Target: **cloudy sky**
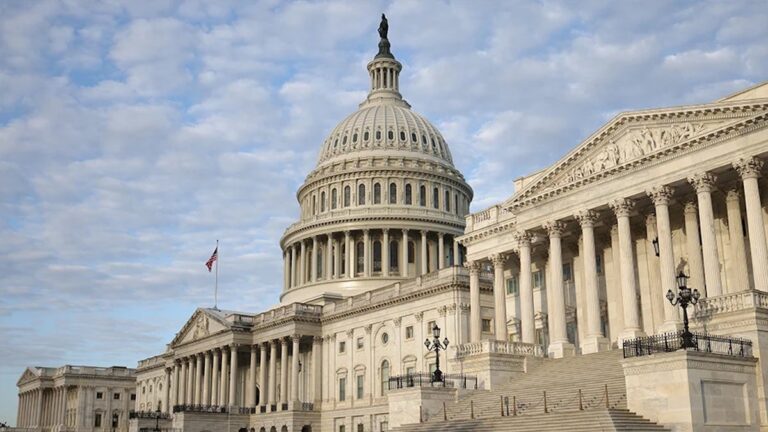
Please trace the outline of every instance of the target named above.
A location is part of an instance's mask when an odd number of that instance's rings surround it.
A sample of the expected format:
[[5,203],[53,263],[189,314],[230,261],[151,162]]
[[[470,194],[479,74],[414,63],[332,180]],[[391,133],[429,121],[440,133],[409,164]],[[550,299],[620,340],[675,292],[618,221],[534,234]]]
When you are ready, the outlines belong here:
[[403,64],[402,91],[415,110],[429,117],[445,135],[458,165],[475,191],[474,210],[509,196],[514,178],[549,165],[621,110],[706,102],[768,79],[768,7],[764,1],[617,2],[385,1],[312,2],[173,0],[38,1],[5,0],[0,5],[0,421],[16,420],[16,381],[26,365],[135,365],[137,360],[161,352],[196,306],[212,306],[213,277],[202,265],[221,239],[220,307],[255,312],[275,304],[282,280],[279,235],[297,217],[296,189],[313,166],[323,137],[364,98],[368,82],[365,65],[376,52],[379,13],[389,15],[392,50]]

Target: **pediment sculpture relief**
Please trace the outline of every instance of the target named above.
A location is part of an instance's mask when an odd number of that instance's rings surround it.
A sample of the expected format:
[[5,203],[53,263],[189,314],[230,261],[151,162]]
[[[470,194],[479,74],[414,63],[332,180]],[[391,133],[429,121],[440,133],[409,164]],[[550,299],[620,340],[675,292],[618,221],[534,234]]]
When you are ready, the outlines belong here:
[[702,133],[707,127],[702,123],[684,123],[661,128],[652,128],[644,127],[640,129],[636,129],[616,140],[612,139],[600,151],[583,161],[577,162],[578,165],[570,170],[553,184],[553,188],[571,183],[614,167],[628,163],[664,148],[676,145]]
[[198,318],[195,324],[195,328],[193,334],[193,341],[198,339],[209,335],[209,319],[207,315],[201,314]]

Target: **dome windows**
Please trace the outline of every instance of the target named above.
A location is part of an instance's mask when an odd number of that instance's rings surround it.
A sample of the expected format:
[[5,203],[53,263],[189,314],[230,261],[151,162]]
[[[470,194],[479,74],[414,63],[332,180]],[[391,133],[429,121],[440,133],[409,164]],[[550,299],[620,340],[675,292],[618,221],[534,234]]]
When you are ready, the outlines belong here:
[[410,184],[406,184],[405,187],[405,204],[408,205],[412,205],[412,187]]
[[364,184],[360,184],[358,187],[358,205],[365,205],[365,200],[366,202],[365,196],[366,192]]
[[349,207],[351,204],[351,190],[350,186],[345,186],[344,190],[343,205],[345,207]]
[[331,210],[335,210],[337,207],[337,189],[335,188],[333,188],[331,192]]
[[347,141],[347,136],[345,135],[342,140],[342,145],[346,145]]
[[411,134],[411,138],[412,142],[416,143],[417,141],[417,137],[416,133],[412,132]]
[[425,135],[422,135],[422,144],[425,145],[427,144],[427,140]]
[[334,148],[337,148],[338,146],[338,138],[336,138],[334,142]]
[[376,131],[375,138],[377,140],[381,140],[381,131]]
[[390,140],[394,140],[394,133],[391,129],[389,132],[388,130],[388,139]]
[[392,204],[396,204],[397,200],[397,187],[395,183],[390,183],[389,188],[389,203]]
[[381,204],[381,187],[380,183],[375,183],[373,189],[373,204]]
[[367,131],[365,131],[363,135],[363,140],[367,142],[368,140],[369,142],[370,135],[369,137],[369,132]]
[[406,141],[406,133],[403,131],[401,131],[400,134],[400,140],[402,141]]
[[356,143],[358,138],[358,134],[356,133],[354,133],[352,138],[352,142],[355,143]]

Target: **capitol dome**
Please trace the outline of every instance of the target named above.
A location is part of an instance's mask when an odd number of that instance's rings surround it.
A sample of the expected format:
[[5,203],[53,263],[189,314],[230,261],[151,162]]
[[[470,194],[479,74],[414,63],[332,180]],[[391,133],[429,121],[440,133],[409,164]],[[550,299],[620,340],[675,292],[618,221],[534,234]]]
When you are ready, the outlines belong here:
[[459,264],[464,251],[455,239],[462,234],[473,193],[463,176],[454,166],[448,144],[435,126],[422,116],[414,112],[401,95],[399,83],[402,66],[389,51],[390,45],[385,33],[379,43],[379,52],[367,66],[370,79],[369,93],[358,109],[339,123],[323,142],[316,167],[310,172],[297,193],[300,209],[300,219],[287,228],[281,240],[284,256],[284,284],[281,302],[285,304],[293,302],[323,303]]

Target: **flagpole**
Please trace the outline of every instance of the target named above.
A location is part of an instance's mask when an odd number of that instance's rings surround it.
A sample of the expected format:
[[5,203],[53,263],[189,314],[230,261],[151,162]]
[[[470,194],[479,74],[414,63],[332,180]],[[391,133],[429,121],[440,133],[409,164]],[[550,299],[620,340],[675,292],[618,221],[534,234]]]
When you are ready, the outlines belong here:
[[219,244],[219,240],[217,239],[216,249],[217,253],[217,255],[215,263],[216,268],[215,275],[215,283],[214,304],[214,310],[218,310],[217,306],[218,284],[218,269],[219,265],[220,255],[218,251]]

